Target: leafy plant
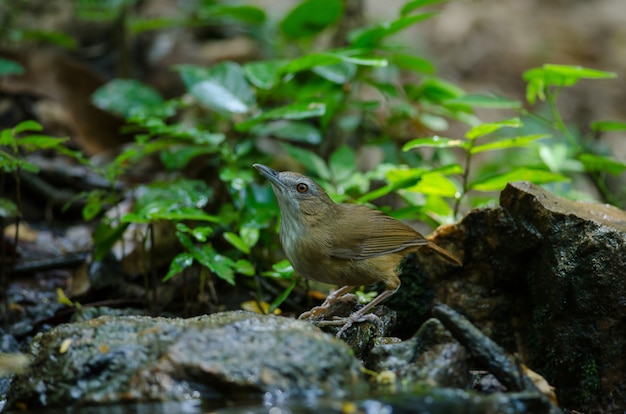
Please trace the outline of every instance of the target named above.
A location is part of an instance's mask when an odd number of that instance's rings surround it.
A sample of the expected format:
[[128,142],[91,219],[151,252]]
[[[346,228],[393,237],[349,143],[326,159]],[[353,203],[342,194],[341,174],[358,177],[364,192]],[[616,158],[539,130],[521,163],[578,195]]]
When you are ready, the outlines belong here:
[[[37,133],[43,130],[42,124],[31,120],[20,122],[16,127],[0,130],[0,173],[3,177],[6,173],[12,175],[15,186],[15,202],[8,198],[0,197],[0,230],[4,233],[5,225],[12,221],[16,223],[13,244],[17,250],[19,238],[19,224],[21,216],[22,206],[21,177],[22,171],[36,173],[40,170],[36,165],[28,161],[24,155],[43,149],[50,149],[65,153],[71,153],[61,145],[68,138],[59,138]],[[3,320],[7,322],[8,308],[8,302],[4,294],[7,290],[8,276],[4,265],[6,261],[4,243],[0,249],[0,286],[3,298],[2,305],[2,312]],[[4,188],[5,180],[0,178],[0,182]],[[0,193],[4,195],[5,189],[0,187]]]
[[[526,112],[526,115],[538,120],[560,135],[567,145],[565,152],[560,158],[558,154],[545,148],[540,153],[541,158],[551,169],[556,171],[561,170],[566,171],[576,164],[580,166],[579,170],[587,173],[592,179],[603,198],[612,204],[620,205],[620,197],[623,201],[624,194],[617,196],[606,186],[606,174],[618,175],[626,169],[626,163],[611,157],[601,148],[596,143],[591,134],[582,138],[573,133],[561,116],[557,104],[557,100],[564,87],[572,87],[584,79],[609,79],[617,77],[615,73],[585,68],[578,66],[571,66],[546,64],[539,68],[530,69],[524,73],[524,79],[528,82],[526,96],[529,103],[534,104],[538,101],[543,101],[547,103],[549,110],[550,116]],[[590,126],[590,131],[596,134],[608,131],[626,130],[626,123],[618,121],[595,121]]]
[[[146,254],[154,254],[155,225],[168,222],[180,244],[163,279],[168,280],[196,264],[228,283],[246,282],[254,285],[258,303],[270,302],[269,313],[281,305],[298,282],[289,264],[270,253],[277,251],[276,201],[266,183],[258,184],[251,165],[256,162],[297,162],[305,173],[314,176],[337,202],[387,203],[389,199],[403,202],[390,213],[399,218],[422,219],[433,226],[456,220],[467,208],[496,202],[495,194],[510,181],[527,180],[538,183],[567,183],[575,173],[590,175],[605,199],[617,204],[621,198],[606,188],[606,174],[621,174],[626,164],[607,155],[590,136],[578,137],[562,117],[556,102],[563,88],[575,86],[581,79],[608,79],[615,74],[572,66],[546,65],[525,72],[527,103],[491,94],[469,93],[439,76],[433,63],[397,44],[393,36],[438,15],[423,8],[438,5],[442,0],[408,0],[393,20],[355,29],[340,46],[320,42],[341,25],[345,7],[340,0],[304,0],[295,5],[275,27],[269,27],[264,11],[254,6],[204,1],[183,9],[178,17],[147,19],[134,15],[135,0],[116,2],[102,15],[103,3],[90,0],[76,1],[80,18],[118,20],[128,36],[173,27],[191,28],[206,25],[234,25],[258,39],[264,33],[276,33],[278,40],[268,47],[270,58],[243,63],[222,62],[209,66],[183,64],[173,67],[185,86],[183,95],[165,100],[157,90],[134,79],[114,79],[93,93],[93,104],[126,119],[125,133],[132,134],[135,141],[100,171],[111,182],[111,190],[89,192],[83,215],[86,221],[98,217],[106,204],[116,204],[124,195],[114,185],[142,161],[154,157],[165,170],[155,181],[132,187],[133,211],[102,220],[94,234],[96,260],[103,258],[130,225],[143,225],[142,241]],[[16,144],[26,149],[48,145],[62,152],[61,142],[16,136],[36,126],[28,123],[0,136],[11,151],[6,152],[7,172],[34,167],[17,156]],[[510,115],[497,122],[483,122],[476,114],[476,108],[510,111]],[[600,121],[590,125],[593,134],[626,129],[626,122]],[[362,172],[358,167],[362,151],[376,152],[377,161],[371,171]],[[146,255],[146,284],[156,286],[157,270]],[[0,74],[20,73],[19,65],[0,59]],[[452,123],[466,128],[462,138],[447,135]]]
[[[408,1],[395,20],[361,28],[350,34],[347,47],[316,50],[314,39],[337,24],[343,11],[341,2],[325,2],[326,8],[320,8],[317,0],[300,2],[278,25],[285,39],[296,40],[296,48],[287,48],[276,58],[245,63],[224,62],[210,67],[183,65],[176,67],[188,93],[181,98],[165,101],[152,89],[135,81],[115,80],[95,93],[94,103],[126,117],[134,126],[127,130],[136,132],[136,146],[122,154],[113,165],[122,166],[155,152],[169,171],[180,171],[198,156],[217,169],[229,197],[206,225],[195,226],[193,217],[157,215],[156,220],[173,220],[184,252],[175,257],[166,278],[172,277],[196,261],[230,283],[234,283],[234,274],[255,275],[255,246],[273,244],[262,233],[276,213],[274,202],[267,189],[256,185],[249,165],[263,157],[271,159],[275,154],[256,146],[256,140],[270,138],[279,144],[272,147],[296,160],[325,187],[336,201],[373,202],[390,193],[399,195],[407,207],[392,212],[398,217],[417,217],[435,225],[457,219],[465,203],[475,205],[496,200],[491,194],[502,189],[507,182],[521,179],[543,184],[569,180],[568,171],[554,166],[546,149],[565,136],[567,160],[578,162],[589,174],[621,173],[624,164],[604,156],[594,155],[570,133],[555,104],[561,88],[574,85],[581,78],[611,78],[610,73],[580,68],[550,65],[526,72],[528,103],[546,100],[550,108],[551,120],[525,108],[521,102],[494,95],[468,94],[459,87],[435,75],[435,66],[428,60],[387,44],[390,37],[413,25],[434,17],[436,13],[416,13],[422,8],[438,1]],[[362,147],[381,147],[384,158],[373,171],[362,173],[357,170],[357,151]],[[488,108],[518,112],[516,116],[496,122],[482,123],[473,108]],[[467,125],[467,133],[461,138],[433,135],[414,138],[416,131],[446,132],[451,121]],[[272,311],[296,284],[291,275],[272,270],[261,274],[266,277],[287,277],[291,284],[274,300]],[[204,114],[191,126],[173,120],[192,109]],[[597,131],[624,127],[620,122],[594,123]],[[211,240],[224,239],[235,251],[220,251]],[[533,119],[540,119],[548,128],[529,131]],[[373,101],[364,99],[364,90],[375,90],[379,97]],[[401,82],[398,73],[409,73],[416,81],[408,83]],[[126,222],[135,220],[137,212],[121,220]]]

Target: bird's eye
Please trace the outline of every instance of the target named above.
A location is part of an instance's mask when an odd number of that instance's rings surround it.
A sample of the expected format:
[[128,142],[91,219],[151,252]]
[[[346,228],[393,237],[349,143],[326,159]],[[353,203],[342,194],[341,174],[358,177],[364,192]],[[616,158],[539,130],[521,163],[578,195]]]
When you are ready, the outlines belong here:
[[298,183],[300,184],[297,184],[296,188],[299,193],[305,193],[307,192],[309,188],[307,184],[303,183]]

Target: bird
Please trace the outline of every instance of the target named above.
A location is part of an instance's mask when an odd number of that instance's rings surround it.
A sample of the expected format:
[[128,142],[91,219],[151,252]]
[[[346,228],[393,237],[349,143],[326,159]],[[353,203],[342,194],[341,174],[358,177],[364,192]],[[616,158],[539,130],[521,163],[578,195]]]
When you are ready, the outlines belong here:
[[344,325],[337,334],[338,338],[352,323],[376,319],[370,312],[374,307],[397,292],[401,284],[399,276],[399,266],[403,258],[410,253],[426,247],[433,250],[447,260],[461,266],[462,262],[453,254],[425,238],[410,226],[377,210],[361,204],[335,203],[321,186],[312,179],[299,173],[288,171],[278,172],[263,164],[253,164],[254,168],[269,181],[279,205],[281,219],[279,236],[284,253],[295,271],[306,279],[342,286],[327,296],[323,304],[301,315],[300,319],[317,316],[333,303],[356,287],[382,282],[386,288],[367,304],[347,317],[328,321],[320,321],[319,326],[334,325]]

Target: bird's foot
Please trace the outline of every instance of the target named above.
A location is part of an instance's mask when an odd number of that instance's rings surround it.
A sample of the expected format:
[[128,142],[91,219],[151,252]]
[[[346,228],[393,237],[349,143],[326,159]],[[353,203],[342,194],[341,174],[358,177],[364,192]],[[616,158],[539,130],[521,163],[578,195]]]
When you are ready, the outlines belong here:
[[353,294],[345,294],[338,297],[331,294],[326,299],[320,306],[315,307],[310,310],[303,313],[297,319],[317,319],[321,317],[335,302],[352,301],[357,296]]
[[330,326],[342,326],[336,334],[336,338],[341,338],[344,332],[348,329],[355,323],[357,323],[369,321],[379,326],[380,326],[382,322],[378,316],[372,313],[362,314],[358,311],[353,313],[346,317],[336,317],[332,320],[325,320],[316,322],[317,327]]

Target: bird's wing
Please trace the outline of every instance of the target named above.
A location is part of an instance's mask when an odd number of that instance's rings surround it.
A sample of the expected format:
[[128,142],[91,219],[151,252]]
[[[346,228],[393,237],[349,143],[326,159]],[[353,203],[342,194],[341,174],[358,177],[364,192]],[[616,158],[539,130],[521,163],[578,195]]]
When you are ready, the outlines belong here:
[[[334,234],[331,249],[331,255],[336,258],[349,259],[365,259],[401,251],[407,248],[412,247],[427,245],[428,241],[416,231],[409,226],[378,211],[362,205],[340,205],[344,210],[337,226],[341,231]],[[359,222],[355,217],[363,217],[363,222]]]

